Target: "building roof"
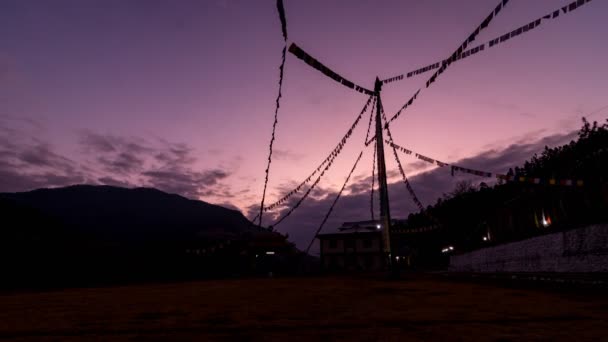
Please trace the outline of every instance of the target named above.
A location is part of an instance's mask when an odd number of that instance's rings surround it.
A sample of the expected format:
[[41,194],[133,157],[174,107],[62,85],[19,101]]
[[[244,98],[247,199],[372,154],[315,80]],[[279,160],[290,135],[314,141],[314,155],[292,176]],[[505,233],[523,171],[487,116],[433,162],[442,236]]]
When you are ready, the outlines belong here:
[[[378,228],[380,224],[380,220],[370,220],[366,221],[345,222],[339,227],[333,229],[329,229],[322,233],[317,235],[317,237],[325,237],[341,235],[368,233],[379,233],[380,229]],[[437,225],[433,225],[408,229],[404,229],[401,225],[406,221],[404,220],[392,219],[391,234],[401,234],[424,233],[437,230],[440,227]]]
[[[323,236],[336,235],[358,233],[379,233],[380,229],[381,222],[378,220],[369,220],[366,221],[345,222],[339,227],[332,229],[327,229],[324,233],[316,235],[320,237]],[[394,224],[400,221],[398,220],[391,220],[393,225]]]

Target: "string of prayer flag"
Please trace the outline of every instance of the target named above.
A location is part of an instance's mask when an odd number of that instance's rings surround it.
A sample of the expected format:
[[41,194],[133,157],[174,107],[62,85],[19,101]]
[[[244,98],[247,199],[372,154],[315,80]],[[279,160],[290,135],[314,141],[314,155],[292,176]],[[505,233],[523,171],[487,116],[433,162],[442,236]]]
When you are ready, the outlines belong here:
[[281,23],[282,30],[283,36],[285,41],[287,41],[287,32],[286,25],[287,27],[285,13],[283,2],[282,0],[277,0],[277,11],[278,11]]
[[342,149],[346,141],[350,136],[358,124],[362,117],[369,107],[372,97],[370,96],[359,115],[349,129],[342,139],[337,145],[316,169],[302,182],[295,188],[278,200],[270,205],[264,208],[264,211],[268,211],[280,206],[284,203],[291,197],[299,192],[306,184],[310,182],[315,175],[320,172],[327,163],[332,163]]
[[[396,147],[391,144],[393,153],[398,166],[398,168],[401,174],[405,185],[412,199],[421,212],[424,211],[424,207],[418,198],[409,181],[404,171],[403,167],[396,151]],[[383,108],[381,104],[379,96],[377,100],[380,104],[380,109],[384,120],[386,123],[386,115]],[[387,133],[390,143],[393,139],[390,130],[386,124],[385,128],[387,131]],[[376,138],[376,143],[378,143],[377,140]]]
[[[497,6],[494,9],[472,33],[468,36],[452,54],[449,58],[443,61],[438,69],[426,82],[426,88],[436,81],[437,77],[443,73],[451,63],[463,53],[471,42],[473,42],[481,31],[486,28],[493,19],[510,0],[501,0]],[[421,89],[419,89],[407,103],[400,108],[398,112],[391,117],[390,121],[387,121],[385,125],[385,129],[388,129],[388,125],[399,117],[403,111],[413,103]]]
[[314,68],[321,72],[325,75],[339,83],[351,89],[353,89],[361,93],[369,95],[374,95],[374,92],[358,85],[357,85],[341,76],[321,63],[303,50],[294,43],[292,43],[289,48],[289,52],[309,65]]
[[[289,211],[276,221],[273,226],[280,224],[283,220],[290,216],[292,212],[296,210],[309,195],[319,182],[324,175],[327,170],[331,167],[335,159],[340,153],[345,145],[348,139],[352,134],[356,126],[357,126],[363,115],[366,111],[373,97],[373,95],[368,98],[366,103],[354,122],[348,131],[343,138],[336,147],[330,154],[325,165],[320,173],[312,184],[304,194],[297,202]],[[322,168],[320,165],[318,169]],[[312,178],[312,174],[311,176],[308,178]]]
[[[465,51],[460,55],[453,58],[450,62],[455,62],[466,58],[486,50],[486,48],[492,48],[512,38],[519,36],[536,28],[546,21],[554,19],[562,15],[569,13],[592,0],[578,0],[553,11],[545,15],[511,31],[488,41],[475,47]],[[434,70],[447,63],[450,59],[449,59],[434,63],[421,68],[393,77],[383,80],[382,83],[390,83],[398,81],[428,72]]]
[[369,144],[372,140],[368,140],[370,134],[372,123],[374,117],[374,113],[373,108],[375,108],[376,101],[376,97],[374,97],[372,104],[372,109],[370,112],[370,116],[367,131],[365,141],[365,146],[368,146]]
[[507,175],[472,169],[445,163],[437,160],[417,153],[396,144],[389,140],[385,140],[386,143],[395,149],[407,154],[412,155],[421,160],[442,167],[450,166],[451,170],[451,175],[454,176],[455,172],[458,172],[470,174],[482,177],[490,178],[494,177],[500,180],[524,183],[553,185],[572,186],[584,186],[584,180],[566,179],[556,179],[552,178],[548,179],[544,178],[520,176]]
[[349,181],[359,162],[362,156],[363,151],[361,151],[353,166],[344,183],[333,202],[316,232],[315,233],[306,250],[306,253],[308,253],[314,241],[321,230],[330,216],[335,206]]
[[263,191],[260,208],[258,225],[261,226],[263,217],[265,198],[269,177],[269,173],[272,160],[273,146],[275,138],[276,127],[278,122],[278,113],[280,106],[280,100],[282,96],[282,86],[284,73],[284,69],[286,57],[287,41],[286,21],[284,8],[282,0],[277,0],[277,9],[280,18],[284,42],[284,46],[282,50],[282,60],[279,69],[279,79],[278,96],[277,94],[271,138],[269,145],[269,151],[266,170],[265,168],[265,177]]

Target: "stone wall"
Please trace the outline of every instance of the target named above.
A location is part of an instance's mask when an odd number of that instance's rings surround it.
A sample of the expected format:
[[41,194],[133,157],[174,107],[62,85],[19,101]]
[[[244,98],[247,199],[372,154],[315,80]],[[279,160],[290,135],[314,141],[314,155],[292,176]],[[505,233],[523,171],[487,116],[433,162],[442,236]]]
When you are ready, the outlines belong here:
[[449,270],[457,272],[608,272],[608,224],[600,224],[563,232],[540,236],[521,241],[486,248],[471,252],[450,257]]

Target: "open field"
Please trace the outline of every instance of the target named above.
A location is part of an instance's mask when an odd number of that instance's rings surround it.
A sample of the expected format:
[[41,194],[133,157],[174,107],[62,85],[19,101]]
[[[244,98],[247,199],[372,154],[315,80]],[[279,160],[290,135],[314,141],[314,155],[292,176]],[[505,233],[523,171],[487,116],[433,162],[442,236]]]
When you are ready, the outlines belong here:
[[497,285],[455,281],[426,276],[416,276],[396,281],[373,278],[335,277],[272,279],[222,280],[167,284],[141,285],[42,292],[0,294],[0,340],[18,341],[81,340],[273,340],[279,341],[316,340],[425,340],[429,341],[452,340],[606,340],[608,333],[608,295],[508,288]]

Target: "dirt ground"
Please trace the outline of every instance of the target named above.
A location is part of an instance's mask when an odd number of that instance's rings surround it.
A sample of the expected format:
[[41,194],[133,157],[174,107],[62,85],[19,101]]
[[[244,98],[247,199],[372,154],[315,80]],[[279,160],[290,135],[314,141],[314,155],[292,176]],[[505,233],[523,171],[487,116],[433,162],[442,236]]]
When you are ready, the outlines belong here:
[[552,290],[509,288],[495,284],[464,282],[425,276],[410,276],[397,281],[371,277],[325,277],[309,278],[224,280],[82,289],[70,289],[58,291],[0,294],[0,340],[19,341],[66,341],[179,340],[309,341],[320,340],[393,341],[416,340],[432,341],[511,340],[608,340],[608,295],[578,291],[561,292]]

